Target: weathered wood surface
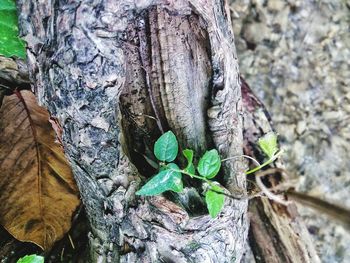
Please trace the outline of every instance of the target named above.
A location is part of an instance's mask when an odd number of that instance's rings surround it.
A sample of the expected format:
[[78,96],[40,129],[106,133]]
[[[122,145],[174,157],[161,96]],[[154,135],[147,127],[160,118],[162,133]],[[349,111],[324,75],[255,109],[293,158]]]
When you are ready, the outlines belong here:
[[[298,214],[296,207],[294,203],[285,206],[263,197],[258,197],[249,201],[249,216],[250,220],[249,239],[249,243],[257,263],[258,262],[294,262],[320,262],[319,258],[316,252],[310,236],[306,227]],[[243,79],[242,82],[242,93],[244,113],[244,153],[255,158],[260,162],[264,161],[261,155],[256,143],[261,136],[273,130],[270,117],[264,106],[253,93]],[[265,183],[272,187],[276,186],[285,180],[281,173],[277,173],[267,176]],[[271,165],[284,170],[283,164],[280,160]],[[249,180],[254,180],[254,177],[250,177]],[[282,199],[286,196],[281,195]]]
[[[30,76],[38,98],[60,122],[64,130],[63,140],[67,156],[71,163],[92,228],[90,239],[91,251],[90,262],[196,262],[239,262],[243,252],[248,228],[246,213],[247,201],[227,199],[223,213],[215,220],[203,214],[201,202],[197,201],[202,191],[201,186],[187,183],[186,195],[169,197],[135,198],[134,194],[141,181],[150,174],[144,168],[150,145],[163,130],[172,129],[179,138],[182,146],[196,149],[200,154],[207,148],[217,148],[223,158],[242,154],[242,128],[240,87],[237,61],[227,8],[220,0],[166,1],[48,1],[42,2],[18,0],[21,32],[28,44],[28,56]],[[232,194],[243,193],[245,189],[245,177],[241,163],[226,162],[222,170],[221,182]],[[189,209],[193,203],[198,204],[198,209]]]

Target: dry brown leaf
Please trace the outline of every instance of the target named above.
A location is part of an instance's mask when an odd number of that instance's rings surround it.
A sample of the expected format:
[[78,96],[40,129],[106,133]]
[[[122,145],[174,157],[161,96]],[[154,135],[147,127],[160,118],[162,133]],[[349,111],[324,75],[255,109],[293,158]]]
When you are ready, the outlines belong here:
[[0,223],[18,240],[32,242],[47,250],[70,229],[72,215],[79,203],[78,191],[69,165],[59,144],[55,143],[55,133],[49,121],[49,113],[37,104],[34,94],[29,91],[19,91],[13,95],[4,97],[0,112]]

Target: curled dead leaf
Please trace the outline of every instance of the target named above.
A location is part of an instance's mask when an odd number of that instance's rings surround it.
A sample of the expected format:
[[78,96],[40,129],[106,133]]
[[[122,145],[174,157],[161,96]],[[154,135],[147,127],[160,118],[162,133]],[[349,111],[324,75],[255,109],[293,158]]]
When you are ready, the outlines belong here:
[[59,144],[55,142],[55,133],[49,121],[50,115],[44,108],[39,106],[33,93],[29,91],[24,90],[9,96],[5,96],[0,111],[0,222],[17,240],[32,242],[46,250],[51,248],[55,241],[60,240],[70,228],[72,215],[79,203],[78,191],[69,165]]

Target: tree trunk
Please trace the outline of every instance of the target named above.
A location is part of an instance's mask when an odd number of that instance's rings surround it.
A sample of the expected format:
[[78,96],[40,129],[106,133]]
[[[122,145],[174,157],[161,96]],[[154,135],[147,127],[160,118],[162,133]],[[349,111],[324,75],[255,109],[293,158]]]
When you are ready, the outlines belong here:
[[[213,220],[206,212],[201,196],[201,186],[188,182],[184,194],[165,197],[135,198],[134,194],[141,182],[152,174],[153,170],[147,163],[148,154],[156,138],[163,132],[170,129],[177,135],[181,146],[195,149],[198,158],[206,149],[217,148],[223,158],[242,154],[242,121],[240,115],[240,88],[237,63],[228,13],[221,1],[206,1],[55,1],[49,2],[19,1],[21,30],[28,45],[28,54],[30,73],[38,98],[60,122],[64,132],[63,138],[66,154],[71,163],[92,228],[90,239],[91,253],[90,262],[206,262],[239,262],[243,252],[248,228],[246,213],[247,201],[227,199],[222,215]],[[234,194],[245,191],[244,168],[227,162],[222,169],[221,183]]]
[[[28,58],[30,77],[40,103],[46,106],[52,115],[58,119],[63,129],[63,141],[66,153],[72,167],[91,226],[89,262],[240,262],[244,251],[248,232],[247,200],[226,198],[224,211],[215,219],[210,219],[202,200],[202,185],[186,181],[185,193],[146,198],[135,198],[135,190],[156,171],[149,164],[153,143],[160,134],[170,129],[178,136],[181,147],[195,149],[197,159],[206,149],[217,148],[222,158],[243,154],[243,137],[241,91],[228,7],[220,0],[192,0],[170,1],[163,0],[89,1],[31,1],[18,0],[21,32],[28,44]],[[220,183],[233,195],[238,197],[244,195],[246,187],[243,162],[225,162],[219,176]]]
[[[249,232],[249,243],[255,258],[257,262],[267,262],[271,263],[288,262],[292,263],[316,262],[320,262],[318,255],[317,255],[310,236],[296,209],[296,205],[292,203],[286,206],[265,197],[259,197],[250,201],[249,206],[250,227]],[[243,112],[244,153],[262,162],[264,157],[259,154],[260,152],[257,146],[257,140],[265,134],[274,130],[268,113],[264,106],[252,92],[247,84],[242,79],[242,88]],[[277,186],[285,180],[281,172],[275,172],[266,176],[265,183],[273,187]],[[277,161],[272,165],[280,171],[285,169],[281,161]],[[247,178],[254,182],[254,177],[251,176]],[[286,196],[280,196],[282,200]]]

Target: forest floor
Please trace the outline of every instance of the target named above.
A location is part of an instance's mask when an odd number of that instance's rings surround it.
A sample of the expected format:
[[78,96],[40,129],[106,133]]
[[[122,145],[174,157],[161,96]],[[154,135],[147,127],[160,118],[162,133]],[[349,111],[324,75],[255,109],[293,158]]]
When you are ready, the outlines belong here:
[[[350,208],[350,89],[350,36],[349,31],[350,15],[350,1],[339,0],[303,1],[269,0],[236,0],[231,3],[231,13],[240,68],[240,72],[257,95],[262,99],[271,115],[283,147],[287,151],[283,158],[289,171],[298,175],[296,189]],[[350,262],[350,233],[337,223],[318,213],[300,206],[300,211],[314,240],[322,262]]]

